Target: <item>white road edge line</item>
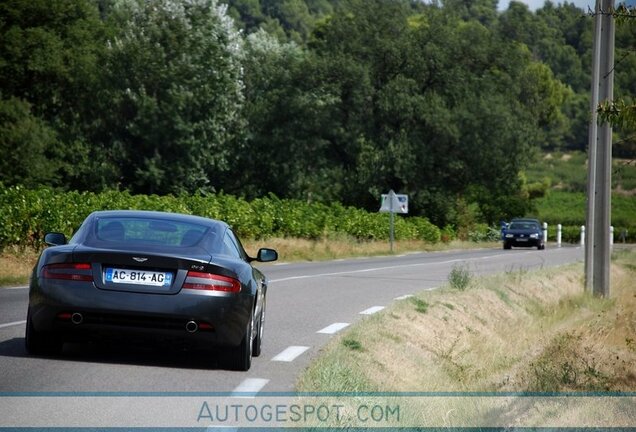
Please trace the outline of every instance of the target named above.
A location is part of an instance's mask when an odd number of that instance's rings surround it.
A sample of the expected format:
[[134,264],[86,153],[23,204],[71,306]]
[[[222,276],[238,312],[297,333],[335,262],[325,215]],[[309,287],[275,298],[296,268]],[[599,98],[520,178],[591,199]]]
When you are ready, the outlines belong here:
[[272,358],[272,361],[291,362],[310,348],[306,346],[290,346],[276,356]]
[[16,286],[14,287],[10,287],[0,288],[0,290],[4,289],[9,290],[28,289],[30,287],[26,286]]
[[[240,383],[232,392],[232,394],[241,393],[258,393],[269,381],[268,379],[254,378],[247,378]],[[255,396],[247,396],[237,395],[231,397],[237,397],[252,398]]]
[[384,306],[373,306],[361,312],[360,313],[360,314],[365,315],[369,315],[374,314],[384,309]]
[[[271,279],[270,283],[294,280],[317,278],[320,277],[335,276],[371,272],[384,270],[434,265],[448,264],[458,262],[468,262],[488,259],[504,255],[500,253],[498,254],[466,259],[455,259],[438,262],[432,262],[418,263],[370,268],[365,269],[348,271],[309,275],[295,276],[278,279]],[[353,258],[356,259],[361,259],[366,257]]]
[[413,294],[409,294],[401,296],[395,298],[394,300],[404,300],[410,298],[414,296]]
[[334,334],[350,325],[349,323],[334,323],[318,331],[317,333],[326,334]]
[[13,326],[21,325],[26,323],[26,321],[24,320],[22,321],[20,321],[12,322],[4,324],[0,324],[0,328],[3,328]]

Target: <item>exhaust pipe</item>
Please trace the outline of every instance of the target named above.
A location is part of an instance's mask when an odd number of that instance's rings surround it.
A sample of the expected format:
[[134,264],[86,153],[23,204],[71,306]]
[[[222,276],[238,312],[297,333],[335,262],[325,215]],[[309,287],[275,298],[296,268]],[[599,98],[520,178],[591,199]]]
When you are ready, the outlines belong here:
[[196,332],[198,329],[198,324],[194,321],[190,321],[186,324],[186,328],[187,332],[192,333]]
[[78,325],[82,323],[83,321],[83,315],[80,313],[73,313],[71,317],[71,321],[73,324]]

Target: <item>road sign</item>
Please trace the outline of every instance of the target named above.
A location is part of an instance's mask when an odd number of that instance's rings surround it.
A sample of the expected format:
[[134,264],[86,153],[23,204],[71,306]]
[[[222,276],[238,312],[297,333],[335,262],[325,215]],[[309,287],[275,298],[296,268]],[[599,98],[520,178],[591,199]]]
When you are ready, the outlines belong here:
[[390,212],[390,227],[389,229],[390,233],[389,237],[390,241],[390,249],[393,253],[394,231],[394,218],[395,213],[408,214],[408,196],[403,194],[397,194],[391,189],[388,194],[381,194],[382,203],[379,212]]
[[391,191],[387,194],[381,194],[381,205],[380,212],[388,212],[404,214],[408,214],[408,195],[404,194],[397,194]]

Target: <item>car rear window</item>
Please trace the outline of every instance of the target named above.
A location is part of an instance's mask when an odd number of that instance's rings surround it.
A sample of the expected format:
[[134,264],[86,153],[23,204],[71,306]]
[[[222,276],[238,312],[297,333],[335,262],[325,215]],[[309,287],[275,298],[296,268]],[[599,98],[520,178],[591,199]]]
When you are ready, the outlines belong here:
[[100,242],[115,243],[124,243],[132,245],[153,245],[179,247],[192,247],[199,243],[210,229],[206,226],[186,222],[147,218],[120,217],[97,218],[93,234],[94,239]]

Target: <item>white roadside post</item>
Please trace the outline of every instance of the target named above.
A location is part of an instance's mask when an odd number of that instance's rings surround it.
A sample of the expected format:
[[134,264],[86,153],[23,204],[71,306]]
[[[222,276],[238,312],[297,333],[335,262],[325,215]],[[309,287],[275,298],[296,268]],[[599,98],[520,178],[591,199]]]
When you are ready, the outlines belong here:
[[557,247],[561,247],[562,245],[562,226],[563,225],[559,224],[557,226]]
[[609,240],[610,244],[610,247],[613,247],[614,243],[614,226],[610,226],[610,236]]
[[581,228],[581,234],[580,241],[580,245],[583,246],[585,245],[585,225],[582,225]]
[[543,239],[544,245],[547,244],[548,240],[548,226],[547,222],[544,222],[543,225]]

